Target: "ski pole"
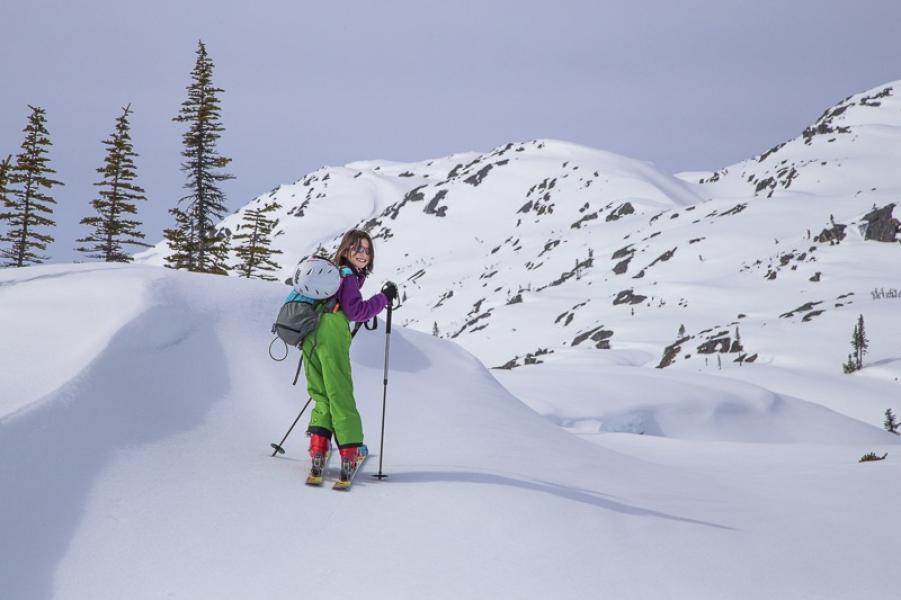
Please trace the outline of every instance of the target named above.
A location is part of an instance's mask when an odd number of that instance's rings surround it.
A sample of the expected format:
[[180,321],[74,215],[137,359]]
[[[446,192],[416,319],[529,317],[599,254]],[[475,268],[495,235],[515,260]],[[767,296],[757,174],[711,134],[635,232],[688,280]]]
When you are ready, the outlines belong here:
[[380,446],[379,453],[379,470],[377,474],[371,476],[380,480],[389,476],[382,472],[384,438],[386,403],[387,392],[390,339],[391,327],[393,308],[390,303],[388,307],[386,323],[386,341],[385,352],[384,375],[383,383],[384,387]]
[[312,400],[312,397],[310,397],[307,402],[304,406],[279,444],[271,443],[270,445],[274,450],[273,454],[270,456],[274,457],[278,454],[284,454],[284,450],[282,446],[305,411],[309,405]]

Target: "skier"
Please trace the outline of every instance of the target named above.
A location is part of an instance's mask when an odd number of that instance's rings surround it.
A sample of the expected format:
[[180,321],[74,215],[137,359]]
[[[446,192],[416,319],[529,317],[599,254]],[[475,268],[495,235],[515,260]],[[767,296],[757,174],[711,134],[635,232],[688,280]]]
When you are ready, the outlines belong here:
[[331,312],[323,314],[316,330],[305,339],[302,347],[309,394],[315,401],[308,428],[312,466],[307,483],[317,485],[322,482],[322,476],[331,448],[330,440],[333,434],[341,456],[340,484],[348,485],[367,453],[363,440],[362,422],[354,400],[350,361],[351,336],[348,321],[363,322],[370,320],[383,310],[397,297],[397,287],[388,281],[379,292],[367,300],[362,299],[360,289],[374,266],[374,247],[371,237],[362,230],[351,230],[344,235],[336,252],[333,262],[340,268],[341,282],[336,296],[337,304]]

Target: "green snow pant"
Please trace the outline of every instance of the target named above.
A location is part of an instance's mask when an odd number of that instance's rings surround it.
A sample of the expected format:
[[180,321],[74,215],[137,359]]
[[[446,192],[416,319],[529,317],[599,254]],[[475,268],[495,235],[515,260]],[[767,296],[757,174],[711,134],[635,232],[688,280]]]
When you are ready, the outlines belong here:
[[360,446],[363,441],[362,422],[354,400],[349,351],[351,342],[348,318],[340,312],[322,314],[318,328],[304,340],[303,351],[308,393],[315,402],[309,425],[309,431],[327,435],[333,432],[340,448]]

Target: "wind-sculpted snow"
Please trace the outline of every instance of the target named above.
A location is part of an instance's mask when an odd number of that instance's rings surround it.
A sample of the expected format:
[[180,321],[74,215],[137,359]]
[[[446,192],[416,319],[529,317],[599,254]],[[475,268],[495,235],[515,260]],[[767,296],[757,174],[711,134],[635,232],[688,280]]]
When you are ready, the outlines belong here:
[[[852,96],[826,111],[805,133],[757,157],[713,174],[672,177],[658,172],[648,163],[555,140],[512,141],[485,153],[466,153],[415,163],[371,161],[320,169],[292,185],[279,187],[248,206],[275,198],[283,205],[274,246],[283,251],[282,279],[288,279],[295,259],[313,251],[333,252],[343,231],[357,225],[369,231],[376,241],[377,266],[372,278],[377,284],[389,279],[399,283],[404,306],[397,316],[402,325],[456,341],[493,367],[515,366],[514,374],[534,367],[538,360],[569,360],[574,354],[594,364],[638,364],[644,367],[711,373],[763,364],[791,368],[802,363],[818,377],[841,373],[854,320],[862,313],[874,333],[872,362],[884,361],[878,377],[893,380],[900,375],[891,341],[901,335],[893,303],[861,303],[871,290],[891,286],[900,250],[898,219],[892,212],[901,185],[898,102],[892,83]],[[886,401],[873,399],[865,422],[879,425]],[[790,319],[784,313],[814,301],[822,302]],[[142,258],[158,263],[165,249],[159,247]],[[221,226],[232,230],[242,211],[226,219]],[[583,333],[608,336],[575,343]],[[730,338],[740,320],[742,343]],[[710,337],[728,327],[730,339]],[[878,371],[863,369],[858,380]]]
[[[80,316],[85,327],[111,313],[122,319],[95,350],[86,348],[76,373],[41,401],[0,417],[0,589],[15,599],[49,598],[278,597],[294,595],[318,581],[336,598],[592,596],[599,588],[618,598],[829,597],[887,596],[894,583],[884,577],[898,546],[883,530],[901,486],[886,470],[896,468],[899,437],[834,411],[854,386],[882,399],[897,383],[836,375],[827,382],[767,365],[726,376],[641,368],[650,357],[645,349],[580,350],[608,340],[605,327],[582,330],[574,322],[595,303],[568,304],[555,326],[578,348],[535,347],[519,355],[517,369],[490,371],[457,344],[395,325],[389,343],[383,326],[355,337],[351,353],[355,394],[373,456],[349,495],[304,486],[306,440],[299,427],[285,443],[286,456],[271,459],[268,443],[279,440],[307,398],[302,387],[291,387],[295,358],[278,364],[268,358],[269,326],[284,295],[284,285],[185,273],[147,266],[32,267],[3,273],[0,300],[3,313],[30,318],[29,307],[5,292],[45,297],[49,311],[66,305],[67,295],[43,295],[48,280],[60,290],[105,289]],[[355,564],[352,578],[331,559],[352,548],[379,548]],[[382,482],[366,477],[377,469],[383,396],[387,403]],[[16,373],[32,360],[3,345],[0,362]],[[139,292],[130,318],[116,312],[125,288]],[[889,455],[877,465],[855,464],[866,450]],[[40,319],[31,324],[35,335],[45,339],[55,324]],[[484,295],[468,309],[474,318],[492,308]],[[800,399],[808,388],[833,410]],[[597,355],[614,361],[603,367],[588,358]],[[51,366],[57,359],[49,352],[37,360]],[[514,398],[495,378],[523,394]],[[739,379],[766,378],[769,387]]]
[[[892,82],[835,104],[796,138],[716,173],[665,175],[644,162],[555,140],[508,142],[494,149],[411,163],[364,161],[321,169],[265,193],[219,225],[233,234],[245,211],[276,200],[281,205],[273,247],[283,252],[280,279],[289,279],[298,257],[334,251],[344,231],[361,226],[375,239],[376,269],[363,291],[371,295],[388,279],[402,288],[391,345],[385,453],[388,482],[361,481],[347,497],[301,487],[305,441],[297,428],[282,459],[268,458],[267,444],[281,436],[307,398],[291,385],[295,364],[270,362],[265,350],[274,313],[288,290],[284,285],[175,272],[152,266],[52,266],[0,271],[0,365],[4,392],[0,404],[0,537],[0,588],[18,598],[282,597],[322,581],[336,597],[522,597],[851,598],[892,596],[891,561],[901,548],[886,528],[901,490],[896,451],[901,438],[881,428],[886,408],[901,414],[901,327],[898,278],[901,103]],[[355,391],[373,452],[379,432],[386,342],[383,328],[356,336],[352,351]],[[870,344],[862,370],[843,374],[855,322],[864,315]],[[343,571],[330,559],[355,548],[375,548],[340,587],[332,584]],[[160,266],[167,250],[162,244],[138,256],[139,261]],[[876,464],[856,464],[867,451],[889,456]]]
[[[8,598],[53,598],[54,574],[81,522],[94,486],[119,455],[188,431],[200,424],[211,406],[223,397],[229,386],[222,346],[214,328],[198,324],[198,317],[187,304],[165,302],[165,289],[159,289],[161,305],[147,300],[147,293],[159,285],[161,274],[148,269],[119,269],[89,274],[73,268],[69,275],[73,281],[57,282],[57,289],[106,290],[109,295],[93,297],[92,310],[79,315],[79,323],[88,331],[117,309],[121,297],[132,291],[143,310],[111,332],[103,329],[91,333],[105,336],[99,354],[72,344],[67,350],[82,361],[75,376],[43,398],[39,406],[23,408],[11,415],[0,415],[0,471],[4,487],[0,499],[0,528],[6,541],[0,562],[0,584]],[[57,365],[51,350],[34,361],[5,351],[1,361],[19,371],[38,368],[49,375]],[[69,295],[52,296],[45,301],[64,314]],[[24,281],[18,285],[39,293],[45,289],[35,281]],[[54,327],[32,321],[32,332],[46,333]],[[161,475],[145,473],[149,483]],[[23,318],[28,312],[16,311]]]
[[[138,314],[145,302],[148,284],[148,278],[134,276],[132,271],[120,272],[95,265],[30,268],[0,271],[0,327],[4,349],[15,354],[16,361],[0,361],[0,379],[3,389],[0,395],[0,420],[38,402],[78,375],[93,358],[103,351],[112,335]],[[118,299],[115,303],[107,303],[110,297]]]

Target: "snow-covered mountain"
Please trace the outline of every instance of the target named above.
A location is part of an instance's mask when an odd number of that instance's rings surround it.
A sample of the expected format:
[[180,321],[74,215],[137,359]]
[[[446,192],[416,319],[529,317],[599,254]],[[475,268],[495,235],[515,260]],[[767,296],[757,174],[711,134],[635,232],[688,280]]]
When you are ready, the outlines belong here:
[[698,179],[713,196],[789,197],[807,194],[857,196],[884,189],[890,193],[897,188],[899,181],[897,166],[901,157],[899,142],[901,122],[901,97],[897,96],[900,82],[891,82],[864,92],[852,95],[828,109],[796,138],[772,147],[755,158],[730,166]]
[[[0,375],[4,384],[0,415],[0,590],[10,599],[306,598],[324,594],[339,599],[612,597],[617,598],[891,598],[898,584],[889,576],[901,546],[892,524],[901,491],[899,437],[805,399],[716,374],[626,367],[570,368],[563,379],[542,371],[549,363],[511,371],[556,394],[546,399],[556,418],[545,419],[502,388],[478,360],[454,343],[404,328],[394,328],[390,345],[383,482],[371,479],[379,458],[371,458],[350,494],[304,486],[306,441],[299,429],[287,440],[284,458],[270,458],[269,442],[278,441],[306,400],[303,388],[292,388],[293,361],[275,363],[267,357],[268,327],[285,290],[278,284],[185,273],[149,266],[94,265],[41,266],[0,271]],[[357,335],[352,350],[354,386],[370,448],[378,454],[386,335],[382,329]],[[618,426],[641,426],[646,434],[598,433],[601,409],[618,413]],[[802,370],[787,370],[772,380],[788,387],[805,378]],[[857,458],[869,450],[890,456],[875,464],[857,464]],[[855,389],[846,376],[844,394]],[[580,396],[593,387],[596,398]]]
[[[802,135],[755,158],[715,172],[665,175],[643,162],[554,140],[538,140],[415,163],[361,162],[318,170],[261,196],[220,224],[235,233],[245,210],[277,199],[281,206],[275,247],[283,251],[283,280],[301,256],[333,249],[344,230],[365,226],[376,239],[376,270],[364,293],[391,278],[404,290],[391,343],[385,458],[388,481],[360,480],[349,496],[303,486],[306,439],[296,430],[281,460],[267,456],[307,398],[302,387],[290,387],[295,365],[268,359],[269,327],[288,289],[284,285],[160,269],[165,246],[150,249],[137,265],[52,265],[0,271],[0,540],[0,596],[14,598],[252,598],[326,594],[339,598],[597,597],[627,598],[883,598],[897,593],[890,573],[901,546],[892,524],[900,490],[898,436],[881,429],[886,408],[901,414],[901,339],[898,223],[891,214],[901,190],[898,81],[854,96],[831,108]],[[370,448],[377,453],[386,342],[383,328],[356,336],[352,350],[354,386]],[[863,315],[870,343],[862,371],[842,373],[857,316]],[[881,462],[857,464],[866,452],[888,456]]]
[[[284,252],[282,277],[290,275],[296,258],[318,250],[332,250],[343,231],[359,224],[377,238],[376,284],[391,278],[402,286],[407,300],[398,316],[405,325],[457,341],[490,366],[507,368],[553,361],[571,362],[586,352],[592,364],[626,364],[696,370],[741,360],[841,374],[855,318],[864,312],[872,333],[872,357],[891,348],[898,332],[893,301],[874,302],[872,292],[898,288],[898,222],[890,215],[901,186],[901,104],[894,82],[849,98],[829,110],[799,137],[746,162],[713,173],[666,176],[647,163],[562,142],[547,140],[507,144],[485,154],[469,153],[417,163],[359,162],[338,168],[326,167],[263,195],[221,223],[236,232],[244,210],[276,199],[282,206],[275,246]],[[895,380],[897,367],[886,363],[870,370],[870,375]],[[163,246],[144,254],[146,260],[160,264]]]

